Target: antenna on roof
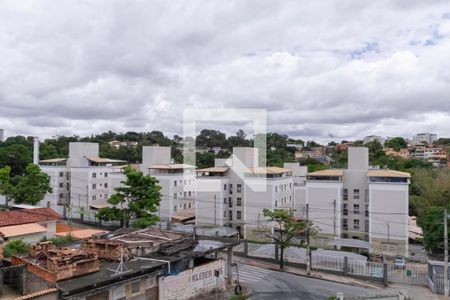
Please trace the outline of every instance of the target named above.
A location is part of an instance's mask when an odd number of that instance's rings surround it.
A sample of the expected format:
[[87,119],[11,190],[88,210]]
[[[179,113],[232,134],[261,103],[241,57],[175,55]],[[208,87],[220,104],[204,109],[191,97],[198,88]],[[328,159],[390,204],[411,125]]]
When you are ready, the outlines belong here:
[[120,259],[116,269],[110,268],[108,268],[108,270],[114,272],[111,276],[115,276],[128,272],[132,271],[130,270],[126,267],[126,266],[124,262],[124,256],[123,245],[121,245],[120,248]]

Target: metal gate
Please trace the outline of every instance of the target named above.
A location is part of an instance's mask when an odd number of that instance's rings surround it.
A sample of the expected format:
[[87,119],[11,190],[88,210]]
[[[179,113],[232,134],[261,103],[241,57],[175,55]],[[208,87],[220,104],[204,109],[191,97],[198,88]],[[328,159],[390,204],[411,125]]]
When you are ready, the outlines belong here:
[[429,281],[428,278],[429,278],[428,271],[426,266],[407,265],[403,266],[397,266],[393,264],[387,264],[387,280],[391,282],[402,283],[417,285],[421,285],[428,286]]

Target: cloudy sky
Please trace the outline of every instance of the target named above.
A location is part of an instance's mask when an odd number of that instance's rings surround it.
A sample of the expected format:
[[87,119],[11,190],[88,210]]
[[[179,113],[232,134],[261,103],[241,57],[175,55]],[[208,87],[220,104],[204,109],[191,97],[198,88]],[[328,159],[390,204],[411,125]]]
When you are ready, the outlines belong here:
[[[450,136],[450,7],[447,1],[295,1],[222,1],[166,1],[30,1],[2,0],[0,4],[0,128],[5,128],[7,135],[23,134],[47,137],[58,134],[73,134],[84,135],[106,131],[138,131],[161,130],[170,135],[183,132],[183,112],[184,108],[267,108],[269,130],[309,139],[324,140],[362,137],[371,134],[408,137],[417,132],[433,131],[442,136]],[[213,123],[206,126],[233,132],[250,124],[225,124]]]

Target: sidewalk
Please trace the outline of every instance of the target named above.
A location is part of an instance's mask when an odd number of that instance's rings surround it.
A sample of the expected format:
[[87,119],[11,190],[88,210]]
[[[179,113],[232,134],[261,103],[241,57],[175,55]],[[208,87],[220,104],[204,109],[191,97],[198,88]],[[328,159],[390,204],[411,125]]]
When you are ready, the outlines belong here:
[[311,271],[311,275],[306,275],[306,270],[298,268],[290,267],[285,266],[283,270],[279,270],[279,264],[262,261],[256,259],[233,256],[234,262],[246,264],[270,270],[286,272],[301,276],[306,276],[329,281],[360,287],[364,288],[377,289],[381,289],[385,287],[380,283],[370,282],[356,279],[349,277],[343,276],[324,273],[323,272]]

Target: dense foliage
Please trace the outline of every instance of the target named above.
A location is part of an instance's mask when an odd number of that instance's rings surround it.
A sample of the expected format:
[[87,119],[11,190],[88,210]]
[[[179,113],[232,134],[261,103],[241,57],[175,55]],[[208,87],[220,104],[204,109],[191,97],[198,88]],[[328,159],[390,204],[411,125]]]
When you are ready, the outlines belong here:
[[27,253],[29,250],[29,244],[26,243],[21,240],[13,240],[15,241],[8,242],[4,247],[4,256],[7,257],[11,256],[12,255]]
[[124,227],[128,227],[133,219],[133,226],[143,228],[155,224],[158,218],[155,214],[161,198],[160,187],[156,178],[149,176],[144,176],[142,172],[136,171],[127,166],[124,171],[127,180],[121,182],[124,185],[115,189],[116,193],[107,201],[113,207],[103,208],[98,211],[98,218],[105,220],[119,220]]

